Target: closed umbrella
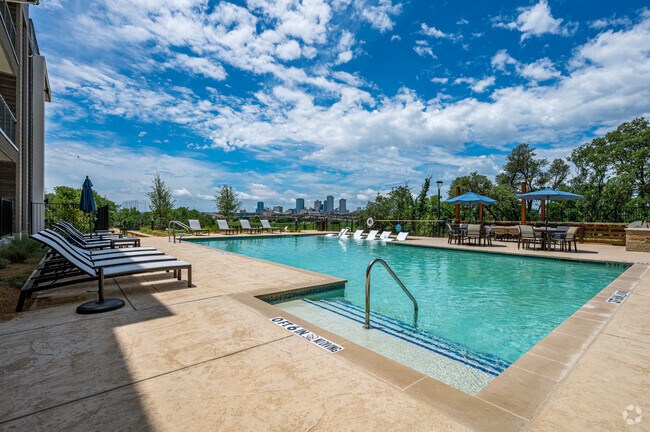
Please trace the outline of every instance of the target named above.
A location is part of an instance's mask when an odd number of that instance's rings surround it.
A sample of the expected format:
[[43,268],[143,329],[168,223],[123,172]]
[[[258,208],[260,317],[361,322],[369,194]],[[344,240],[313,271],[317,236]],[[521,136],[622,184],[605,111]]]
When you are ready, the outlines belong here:
[[[79,207],[81,211],[89,215],[89,228],[93,224],[90,215],[97,210],[92,189],[92,184],[87,175],[83,184],[81,194],[81,198]],[[92,227],[89,232],[92,233]]]
[[[521,194],[515,196],[518,198],[524,200],[566,201],[584,199],[582,195],[561,191],[556,190],[547,188],[538,191]],[[545,215],[545,225],[549,224],[548,223],[548,209]]]
[[[126,304],[123,300],[116,298],[111,298],[105,299],[104,296],[102,283],[99,286],[98,300],[87,302],[77,307],[76,312],[82,314],[91,314],[105,312],[117,309],[122,307]],[[81,211],[89,215],[90,225],[92,225],[92,219],[90,215],[96,210],[96,205],[94,199],[92,188],[92,184],[87,175],[82,187],[81,198],[79,207]],[[92,233],[92,227],[90,231]]]
[[486,197],[480,195],[472,192],[468,192],[466,193],[446,200],[445,202],[452,204],[468,204],[470,207],[470,215],[471,213],[471,206],[474,204],[482,204],[486,205],[495,204],[496,200]]

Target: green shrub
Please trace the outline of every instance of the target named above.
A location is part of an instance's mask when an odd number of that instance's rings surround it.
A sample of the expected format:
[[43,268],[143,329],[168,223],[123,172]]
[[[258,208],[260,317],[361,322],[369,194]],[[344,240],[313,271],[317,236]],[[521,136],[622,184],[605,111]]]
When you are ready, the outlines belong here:
[[2,269],[9,265],[10,261],[4,258],[0,258],[0,269]]
[[26,235],[24,235],[20,238],[16,238],[4,247],[0,249],[0,258],[4,259],[12,263],[21,263],[26,261],[30,256],[34,256],[39,253],[40,245],[39,243],[31,239]]

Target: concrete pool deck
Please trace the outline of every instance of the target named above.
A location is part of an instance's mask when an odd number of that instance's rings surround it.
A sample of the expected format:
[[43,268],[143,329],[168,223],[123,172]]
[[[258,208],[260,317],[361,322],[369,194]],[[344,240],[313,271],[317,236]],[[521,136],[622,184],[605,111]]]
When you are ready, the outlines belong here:
[[[294,317],[284,317],[346,347],[334,355],[267,321],[284,313],[254,297],[340,283],[340,279],[224,252],[191,243],[169,243],[166,238],[144,237],[142,244],[155,247],[193,264],[193,288],[165,273],[118,278],[107,284],[107,295],[126,299],[126,308],[96,316],[75,315],[74,310],[79,303],[97,297],[94,283],[44,292],[28,303],[28,311],[11,321],[0,323],[0,430],[102,429],[116,430],[491,430],[503,432],[513,430],[650,430],[650,271],[650,254],[626,252],[621,246],[578,245],[579,253],[518,251],[515,243],[495,243],[494,247],[461,247],[473,250],[605,261],[637,263],[474,397],[445,385]],[[604,302],[610,294],[618,289],[632,292],[620,306]],[[447,247],[446,239],[413,239],[409,245]],[[626,420],[637,420],[636,406],[643,412],[640,422],[629,427]],[[634,407],[625,420],[622,414],[630,404]]]

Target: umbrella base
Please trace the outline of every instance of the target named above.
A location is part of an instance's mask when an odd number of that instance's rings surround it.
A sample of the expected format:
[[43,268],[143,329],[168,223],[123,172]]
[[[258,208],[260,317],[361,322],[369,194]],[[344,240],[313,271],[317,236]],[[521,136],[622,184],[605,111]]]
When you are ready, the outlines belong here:
[[96,300],[87,302],[77,307],[76,312],[79,314],[92,314],[106,312],[114,310],[121,308],[125,306],[125,302],[123,300],[115,298],[111,298],[101,301]]

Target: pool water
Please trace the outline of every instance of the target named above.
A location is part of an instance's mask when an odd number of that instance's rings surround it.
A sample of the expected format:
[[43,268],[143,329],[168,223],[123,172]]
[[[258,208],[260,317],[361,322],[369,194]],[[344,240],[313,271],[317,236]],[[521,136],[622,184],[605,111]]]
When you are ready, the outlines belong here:
[[[455,346],[462,346],[482,356],[494,356],[507,365],[515,361],[626,270],[626,266],[547,259],[407,246],[391,243],[317,236],[268,237],[200,240],[196,243],[219,249],[347,279],[346,288],[334,307],[349,304],[351,310],[358,309],[356,316],[362,318],[365,305],[365,273],[367,265],[375,258],[383,258],[411,292],[419,304],[418,330],[429,337],[442,339]],[[371,311],[386,320],[411,324],[413,320],[413,305],[381,265],[374,265],[371,277]],[[286,309],[297,315],[301,307],[296,306]]]

